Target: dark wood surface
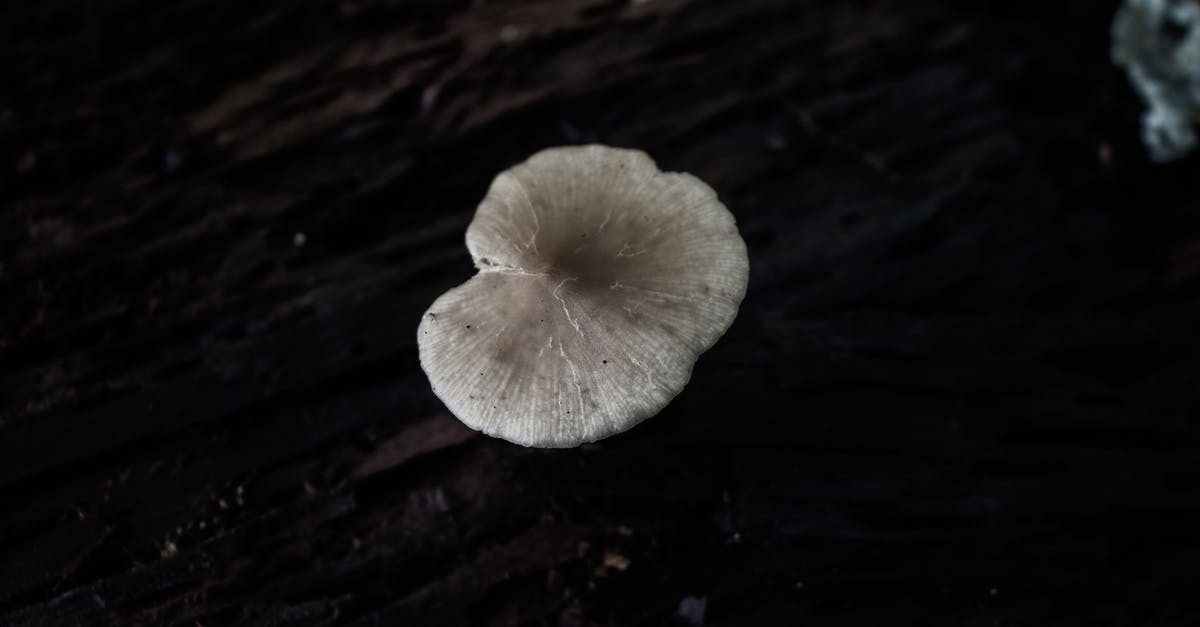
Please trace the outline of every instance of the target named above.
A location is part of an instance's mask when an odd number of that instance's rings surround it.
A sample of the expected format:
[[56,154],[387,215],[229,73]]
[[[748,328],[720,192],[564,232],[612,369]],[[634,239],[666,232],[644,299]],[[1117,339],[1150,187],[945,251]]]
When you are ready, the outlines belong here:
[[[257,3],[234,0],[5,3],[0,12],[0,625],[665,625],[1196,625],[1200,619],[1200,329],[1200,159],[1155,167],[1136,140],[1140,104],[1107,57],[1111,2],[853,0],[452,2],[360,0]],[[462,233],[492,176],[544,146],[594,141],[645,149],[666,169],[691,171],[711,183],[737,217],[751,254],[751,285],[738,320],[698,365],[692,383],[664,412],[628,433],[571,451],[527,450],[472,433],[444,412],[418,366],[414,328],[429,302],[472,272]]]

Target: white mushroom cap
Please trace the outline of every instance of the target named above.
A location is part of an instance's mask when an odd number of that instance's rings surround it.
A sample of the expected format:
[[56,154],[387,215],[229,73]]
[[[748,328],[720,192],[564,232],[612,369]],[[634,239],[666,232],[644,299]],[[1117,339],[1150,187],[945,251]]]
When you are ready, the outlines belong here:
[[1142,140],[1154,161],[1166,162],[1184,157],[1200,143],[1200,139],[1194,126],[1200,122],[1200,0],[1126,0],[1114,18],[1112,30],[1112,57],[1115,63],[1124,68],[1130,81],[1148,107],[1142,118]]
[[479,272],[465,283],[441,295],[424,315],[418,329],[420,360],[436,394],[457,417],[473,429],[526,446],[571,447],[622,432],[660,411],[686,385],[698,356],[715,343],[732,322],[747,288],[748,254],[733,217],[709,186],[690,174],[661,172],[643,151],[590,145],[545,149],[496,177],[467,230],[466,243]]

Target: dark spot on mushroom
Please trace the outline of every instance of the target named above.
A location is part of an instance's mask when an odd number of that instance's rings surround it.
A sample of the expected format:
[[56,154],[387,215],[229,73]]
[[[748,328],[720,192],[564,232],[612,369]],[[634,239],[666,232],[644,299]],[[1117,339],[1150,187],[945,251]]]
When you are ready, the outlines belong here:
[[1170,16],[1161,22],[1160,27],[1163,38],[1175,45],[1184,39],[1189,33],[1190,29],[1188,25],[1180,22]]
[[471,325],[467,324],[469,325],[466,325],[466,328],[469,329],[471,328]]
[[608,363],[607,360],[602,360],[602,364],[606,364]]

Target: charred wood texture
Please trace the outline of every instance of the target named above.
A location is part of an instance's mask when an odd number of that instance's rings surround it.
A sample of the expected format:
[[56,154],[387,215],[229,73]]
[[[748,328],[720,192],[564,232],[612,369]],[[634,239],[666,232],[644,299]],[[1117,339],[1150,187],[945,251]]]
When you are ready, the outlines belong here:
[[[1200,552],[1200,160],[1154,167],[1137,141],[1139,101],[1107,57],[1112,2],[849,0],[502,2],[45,0],[0,8],[0,618],[4,625],[749,625],[1187,625],[1200,619],[1195,573]],[[738,321],[697,366],[691,385],[661,414],[626,434],[572,451],[528,450],[472,433],[444,412],[418,366],[414,329],[425,306],[472,272],[462,233],[492,176],[544,146],[595,141],[647,150],[664,169],[690,171],[712,184],[736,216],[750,249],[751,284]]]

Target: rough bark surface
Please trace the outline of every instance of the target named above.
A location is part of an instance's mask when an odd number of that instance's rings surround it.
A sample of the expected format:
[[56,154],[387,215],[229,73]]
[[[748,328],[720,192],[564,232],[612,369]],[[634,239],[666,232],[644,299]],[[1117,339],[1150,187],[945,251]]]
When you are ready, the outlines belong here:
[[[1200,556],[1200,160],[1153,167],[1137,142],[1138,101],[1108,59],[1108,26],[1115,2],[816,0],[573,2],[300,1],[267,7],[240,0],[4,3],[0,24],[0,625],[404,624],[409,625],[792,625],[1196,625],[1195,566]],[[691,171],[711,184],[736,216],[750,249],[751,285],[737,322],[697,366],[691,385],[660,415],[621,436],[571,451],[527,450],[472,433],[443,411],[417,364],[415,329],[425,306],[472,272],[462,234],[492,175],[545,146],[593,141],[645,149],[666,169]]]

